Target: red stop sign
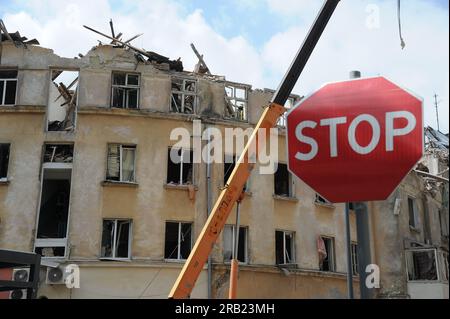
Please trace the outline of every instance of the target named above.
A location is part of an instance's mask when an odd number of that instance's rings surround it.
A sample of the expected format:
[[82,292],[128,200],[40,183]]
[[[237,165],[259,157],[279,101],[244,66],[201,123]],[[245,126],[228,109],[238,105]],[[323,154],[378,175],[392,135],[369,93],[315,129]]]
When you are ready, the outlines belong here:
[[360,79],[330,84],[326,85],[310,96],[304,99],[287,114],[287,142],[289,170],[312,188],[323,197],[332,202],[343,202],[383,200],[387,198],[423,155],[423,121],[422,100],[382,77]]

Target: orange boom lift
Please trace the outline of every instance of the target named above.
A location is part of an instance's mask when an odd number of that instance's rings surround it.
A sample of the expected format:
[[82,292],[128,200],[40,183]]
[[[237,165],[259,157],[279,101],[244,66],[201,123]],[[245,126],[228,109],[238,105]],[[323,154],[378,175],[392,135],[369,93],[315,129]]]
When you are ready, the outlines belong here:
[[[198,277],[219,235],[222,230],[235,203],[242,198],[243,189],[258,156],[260,149],[264,148],[266,140],[270,133],[270,128],[275,127],[278,119],[285,111],[284,105],[306,64],[312,52],[330,19],[340,0],[326,0],[321,9],[313,25],[285,75],[279,87],[264,111],[227,182],[226,186],[219,196],[189,256],[168,297],[178,299],[189,298]],[[233,257],[230,284],[230,298],[236,298],[237,280],[237,258],[236,253]]]

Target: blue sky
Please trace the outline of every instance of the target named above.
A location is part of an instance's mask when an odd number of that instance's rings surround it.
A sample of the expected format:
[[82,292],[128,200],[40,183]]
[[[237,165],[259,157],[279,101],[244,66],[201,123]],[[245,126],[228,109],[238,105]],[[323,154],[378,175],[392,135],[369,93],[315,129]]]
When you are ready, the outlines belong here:
[[[143,36],[134,41],[134,45],[175,58],[181,57],[186,69],[192,69],[196,60],[189,46],[192,41],[203,55],[213,73],[225,75],[229,80],[251,84],[257,88],[276,88],[322,4],[320,0],[146,0],[125,1],[119,0],[82,0],[72,1],[50,0],[0,0],[0,15],[11,32],[18,30],[29,38],[36,37],[43,46],[51,48],[59,55],[72,57],[86,52],[102,38],[80,27],[84,24],[109,33],[108,19],[113,18],[117,30],[123,32],[125,37],[144,32]],[[449,5],[447,0],[402,0],[402,24],[406,47],[403,51],[400,46],[396,16],[397,0],[342,0],[294,90],[298,94],[309,94],[324,83],[346,79],[350,70],[359,68],[365,76],[383,75],[423,97],[425,102],[425,123],[436,127],[433,104],[433,96],[435,92],[440,96],[441,129],[448,133],[449,84],[448,41]]]

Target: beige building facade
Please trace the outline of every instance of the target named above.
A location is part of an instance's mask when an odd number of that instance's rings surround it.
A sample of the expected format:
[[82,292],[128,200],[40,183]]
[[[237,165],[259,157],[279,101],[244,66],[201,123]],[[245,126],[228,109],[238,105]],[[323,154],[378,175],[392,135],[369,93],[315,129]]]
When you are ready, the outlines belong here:
[[[272,95],[272,90],[253,89],[250,85],[227,81],[225,77],[181,71],[178,64],[153,62],[121,47],[98,45],[80,58],[61,58],[48,49],[35,45],[15,45],[9,40],[0,43],[0,82],[4,87],[0,108],[0,142],[2,146],[3,174],[0,178],[0,248],[36,252],[42,255],[41,280],[37,296],[49,298],[166,298],[207,218],[209,201],[215,203],[233,163],[212,163],[209,176],[206,163],[192,163],[193,120],[201,121],[203,129],[214,128],[224,134],[226,128],[252,128]],[[278,171],[274,174],[259,174],[257,165],[247,185],[246,197],[241,205],[239,257],[240,261],[238,298],[347,298],[344,205],[329,203],[286,170],[285,131],[282,120],[278,129]],[[378,297],[407,297],[414,295],[406,273],[407,248],[403,242],[406,237],[448,253],[448,231],[441,234],[442,220],[448,220],[448,209],[444,218],[439,218],[443,200],[441,193],[427,194],[423,178],[412,172],[388,201],[370,203],[372,260],[381,267],[381,287],[375,290]],[[193,298],[224,298],[228,297],[230,247],[233,243],[234,210],[213,249],[210,278],[206,264],[192,293]],[[64,270],[67,265],[79,266],[79,288],[68,289],[64,283]],[[351,212],[351,231],[355,291],[358,296],[355,215]],[[408,196],[417,199],[418,229],[408,227]],[[170,134],[177,128],[187,128],[191,141],[180,147]],[[180,163],[173,162],[168,155],[173,148],[179,152]],[[438,281],[448,292],[448,281],[441,275]],[[298,101],[301,96],[291,95],[290,103]],[[221,158],[234,157],[222,151]]]

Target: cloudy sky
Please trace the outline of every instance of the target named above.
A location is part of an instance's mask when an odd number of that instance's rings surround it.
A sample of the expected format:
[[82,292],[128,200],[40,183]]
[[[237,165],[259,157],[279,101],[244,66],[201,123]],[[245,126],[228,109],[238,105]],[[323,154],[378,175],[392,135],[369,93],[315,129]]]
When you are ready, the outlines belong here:
[[[109,34],[109,18],[113,19],[117,33],[122,31],[125,39],[139,33],[145,34],[132,43],[137,46],[174,58],[181,57],[186,70],[192,70],[196,59],[189,46],[192,41],[203,55],[213,73],[227,76],[228,80],[252,84],[254,88],[276,88],[305,36],[323,2],[319,0],[146,0],[125,1],[113,0],[79,0],[75,1],[47,0],[0,0],[0,15],[10,32],[18,31],[29,38],[37,38],[42,46],[49,47],[62,56],[73,57],[80,53],[85,53],[102,38],[83,28],[84,24]],[[449,9],[448,0],[402,0],[402,29],[406,47],[402,50],[399,39],[397,15],[397,0],[342,0],[293,92],[302,95],[310,93],[325,83],[347,79],[350,70],[360,70],[364,76],[383,75],[423,97],[425,104],[425,124],[437,127],[433,94],[438,94],[441,132],[449,132]]]

